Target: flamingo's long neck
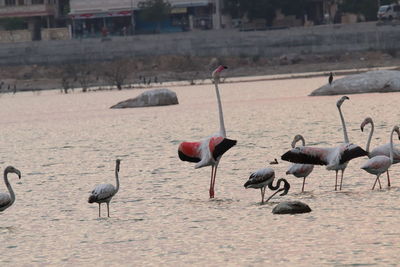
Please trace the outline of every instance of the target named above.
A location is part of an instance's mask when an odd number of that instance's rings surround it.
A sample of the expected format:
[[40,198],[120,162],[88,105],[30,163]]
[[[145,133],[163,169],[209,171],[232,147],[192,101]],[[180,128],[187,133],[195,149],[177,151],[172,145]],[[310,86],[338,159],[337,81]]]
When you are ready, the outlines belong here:
[[119,189],[119,185],[120,186],[118,174],[119,170],[119,166],[117,166],[115,170],[116,184],[116,192],[114,193],[117,193]]
[[218,79],[216,79],[214,80],[216,93],[218,105],[219,114],[220,126],[220,135],[224,137],[226,137],[226,132],[224,123],[224,119],[223,115],[221,99],[218,86]]
[[394,151],[393,153],[394,148],[393,143],[393,135],[395,131],[395,129],[393,129],[391,133],[390,142],[390,160],[393,165],[393,157]]
[[343,131],[344,135],[344,141],[345,143],[349,143],[349,140],[347,132],[346,127],[345,121],[342,113],[341,108],[339,105],[338,108],[342,124]]
[[11,202],[6,206],[10,206],[14,203],[15,199],[15,194],[12,188],[10,183],[9,183],[7,175],[8,175],[8,171],[6,169],[4,172],[4,180],[7,188],[10,194],[11,200]]
[[374,131],[374,124],[372,120],[370,123],[371,124],[371,128],[367,142],[366,149],[366,151],[369,155],[369,151],[370,145]]
[[298,141],[296,143],[299,141],[302,141],[302,146],[305,146],[305,140],[303,136],[300,136]]

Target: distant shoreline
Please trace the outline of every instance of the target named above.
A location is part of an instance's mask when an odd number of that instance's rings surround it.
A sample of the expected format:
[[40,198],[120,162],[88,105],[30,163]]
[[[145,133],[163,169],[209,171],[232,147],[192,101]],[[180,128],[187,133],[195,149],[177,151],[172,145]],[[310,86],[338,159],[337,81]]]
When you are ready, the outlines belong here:
[[[223,82],[230,83],[272,80],[306,78],[328,76],[331,71],[338,75],[345,75],[380,69],[399,69],[400,63],[400,57],[377,51],[358,52],[335,55],[288,55],[297,59],[289,62],[286,57],[266,58],[231,57],[219,58],[192,58],[175,56],[144,59],[124,62],[127,66],[123,68],[127,73],[127,77],[123,83],[123,88],[146,88],[206,84],[211,83],[210,74],[214,65],[223,64],[228,66]],[[13,93],[14,85],[18,91],[62,90],[62,78],[67,72],[66,68],[71,65],[55,66],[24,65],[4,67],[0,69],[0,84],[3,83],[0,89],[0,93]],[[115,87],[100,73],[96,73],[96,69],[106,69],[118,66],[119,62],[101,62],[90,65],[76,65],[72,67],[84,69],[82,77],[87,78],[88,90],[93,91],[111,90]],[[68,77],[71,89],[82,90],[77,77]],[[98,67],[102,63],[102,68]]]

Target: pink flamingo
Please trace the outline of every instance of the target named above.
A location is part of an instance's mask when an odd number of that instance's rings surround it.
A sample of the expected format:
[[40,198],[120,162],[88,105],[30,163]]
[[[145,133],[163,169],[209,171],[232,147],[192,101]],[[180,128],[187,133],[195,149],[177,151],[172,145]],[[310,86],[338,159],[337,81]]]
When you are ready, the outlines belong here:
[[179,158],[183,161],[193,162],[196,163],[195,169],[207,166],[212,166],[209,194],[210,198],[214,198],[214,191],[217,169],[221,156],[238,142],[237,141],[226,138],[226,132],[224,122],[221,100],[218,85],[221,72],[228,67],[220,66],[215,70],[213,71],[212,76],[215,86],[219,113],[220,129],[219,133],[210,136],[199,142],[182,142],[178,149]]
[[[368,117],[362,122],[361,127],[361,131],[364,131],[364,127],[368,124],[371,124],[371,131],[370,131],[366,147],[366,151],[368,154],[368,158],[372,158],[379,155],[383,155],[389,157],[390,157],[390,143],[387,143],[383,145],[381,145],[375,148],[370,152],[369,150],[372,137],[372,136],[374,132],[374,124],[372,118]],[[400,149],[394,146],[393,151],[393,163],[391,164],[395,164],[400,162]],[[388,187],[392,186],[391,185],[390,181],[389,170],[387,170]]]
[[399,141],[400,139],[400,130],[398,126],[394,126],[391,132],[390,139],[390,146],[389,157],[388,157],[384,155],[378,155],[371,158],[362,165],[361,168],[368,172],[368,173],[376,175],[377,177],[374,184],[372,188],[373,191],[378,180],[379,182],[380,188],[381,190],[381,184],[379,178],[382,173],[387,172],[391,165],[392,165],[394,161],[393,154],[394,156],[393,135],[395,131],[398,135]]

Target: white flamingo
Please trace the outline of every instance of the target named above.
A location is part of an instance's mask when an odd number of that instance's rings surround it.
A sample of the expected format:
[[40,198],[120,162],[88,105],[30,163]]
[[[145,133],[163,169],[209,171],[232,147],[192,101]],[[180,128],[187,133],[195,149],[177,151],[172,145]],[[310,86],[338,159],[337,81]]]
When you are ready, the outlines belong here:
[[210,198],[214,198],[214,188],[217,169],[220,159],[225,152],[235,145],[237,141],[226,138],[226,132],[224,122],[221,100],[218,85],[221,72],[228,67],[220,66],[211,74],[214,81],[219,113],[220,129],[219,133],[206,138],[199,142],[182,142],[178,149],[179,158],[183,161],[193,162],[196,163],[195,169],[207,166],[212,166],[209,193]]
[[[312,171],[313,171],[314,165],[310,164],[303,164],[295,163],[290,167],[286,173],[286,175],[291,174],[298,178],[303,178],[302,192],[304,192],[305,180]],[[293,140],[291,146],[293,148],[295,148],[295,146],[298,141],[302,141],[302,146],[305,146],[305,141],[302,135],[296,135]]]
[[89,195],[88,203],[93,203],[95,202],[99,204],[99,217],[101,217],[101,203],[106,203],[107,207],[108,217],[110,217],[109,214],[109,204],[114,195],[118,192],[120,184],[118,175],[120,167],[120,160],[118,159],[116,160],[115,175],[116,180],[116,184],[115,188],[114,185],[110,184],[101,184],[97,185],[91,193],[90,197]]
[[289,161],[295,163],[322,165],[326,165],[326,170],[333,170],[336,172],[335,191],[337,190],[338,171],[341,170],[340,191],[342,187],[343,174],[348,162],[352,159],[367,155],[367,152],[357,145],[350,144],[343,115],[341,111],[341,105],[345,100],[350,99],[346,96],[342,96],[337,102],[337,106],[342,124],[344,136],[344,144],[331,148],[325,148],[304,146],[291,149],[281,156],[282,160]]
[[[265,191],[267,186],[272,190],[277,190],[274,194],[269,197],[265,202],[267,202],[274,196],[278,193],[282,191],[285,191],[280,195],[282,196],[287,194],[290,188],[290,184],[286,181],[288,180],[282,178],[278,180],[276,186],[271,185],[273,182],[275,177],[275,173],[273,169],[271,168],[263,168],[251,174],[248,180],[244,185],[245,189],[249,188],[260,189],[261,191],[261,195],[262,199],[261,204],[265,203],[264,202]],[[285,187],[280,189],[280,185],[282,181],[283,182]]]
[[9,166],[5,168],[4,173],[4,181],[7,188],[9,192],[9,194],[5,193],[0,193],[0,211],[3,211],[10,207],[15,201],[15,194],[8,180],[8,174],[10,173],[14,173],[18,175],[19,179],[21,178],[21,172],[13,166]]
[[387,171],[393,163],[394,161],[393,157],[394,153],[393,142],[393,135],[395,131],[398,135],[399,141],[400,139],[400,131],[398,126],[394,126],[391,132],[390,137],[390,146],[389,157],[388,157],[384,155],[378,155],[371,158],[362,165],[361,168],[368,172],[368,173],[376,175],[377,177],[374,184],[372,188],[373,191],[378,180],[381,189],[381,186],[379,178],[381,174]]
[[[387,143],[383,145],[381,145],[375,148],[370,152],[369,149],[370,149],[370,145],[374,131],[374,124],[372,118],[368,117],[366,118],[365,118],[360,127],[362,132],[363,130],[364,132],[364,128],[367,124],[371,124],[371,129],[369,134],[367,143],[366,147],[366,151],[368,154],[368,158],[372,158],[379,155],[390,157],[390,143]],[[393,163],[391,164],[395,164],[400,162],[400,150],[398,147],[394,146],[393,151]],[[387,174],[388,184],[389,188],[391,186],[390,179],[389,170],[387,170]],[[379,179],[378,182],[380,182]]]

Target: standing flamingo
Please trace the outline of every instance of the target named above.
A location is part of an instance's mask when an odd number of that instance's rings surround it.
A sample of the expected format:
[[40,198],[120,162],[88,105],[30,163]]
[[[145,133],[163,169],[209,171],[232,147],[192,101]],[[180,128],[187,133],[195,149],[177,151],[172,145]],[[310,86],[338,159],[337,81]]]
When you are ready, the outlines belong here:
[[281,156],[282,160],[289,161],[295,163],[322,165],[327,165],[326,170],[335,170],[336,174],[335,187],[335,192],[337,188],[338,171],[341,170],[341,174],[340,191],[342,187],[343,174],[348,162],[352,159],[367,155],[367,152],[357,145],[350,144],[343,115],[341,111],[341,105],[345,100],[350,99],[346,96],[342,96],[336,103],[342,123],[344,138],[344,143],[336,147],[330,148],[309,147],[307,146],[297,147],[290,150]]
[[[279,189],[279,190],[269,197],[265,202],[268,202],[273,196],[282,191],[285,191],[280,195],[282,196],[287,194],[290,188],[290,184],[286,181],[288,180],[282,178],[278,180],[276,186],[271,185],[273,182],[275,177],[275,173],[273,169],[271,168],[263,168],[251,174],[248,180],[244,185],[246,189],[250,188],[259,189],[261,190],[261,195],[262,199],[261,204],[265,203],[264,202],[264,198],[267,185],[271,190],[275,190]],[[284,188],[280,189],[280,185],[282,181],[284,184]]]
[[[389,157],[390,157],[390,143],[387,143],[383,145],[379,146],[375,148],[370,152],[369,150],[372,137],[372,136],[374,132],[374,124],[372,118],[368,117],[362,122],[361,127],[361,131],[364,131],[364,127],[368,124],[371,124],[371,131],[370,131],[366,147],[366,151],[368,154],[369,159],[378,155],[383,155]],[[391,164],[396,164],[400,162],[400,150],[398,147],[394,146],[393,151],[393,163]],[[389,170],[387,170],[387,174],[388,184],[389,188],[391,186],[389,172]]]
[[398,135],[398,139],[400,140],[400,130],[398,126],[394,126],[391,132],[390,139],[390,150],[389,152],[390,156],[388,157],[384,155],[378,155],[371,158],[362,165],[361,169],[363,169],[369,173],[372,174],[376,175],[377,177],[374,184],[372,188],[373,191],[378,180],[379,182],[380,188],[381,190],[381,186],[379,178],[381,174],[387,171],[393,163],[394,161],[394,156],[393,135],[395,131]]
[[9,192],[9,194],[5,193],[0,193],[0,211],[3,211],[12,205],[15,201],[15,194],[8,180],[8,173],[14,173],[18,175],[19,179],[21,178],[21,172],[17,169],[11,166],[8,166],[4,171],[4,181]]
[[179,158],[183,161],[193,162],[196,163],[195,169],[207,166],[212,166],[209,194],[210,198],[214,198],[214,188],[217,169],[221,156],[238,142],[237,141],[226,138],[226,132],[224,122],[221,100],[218,85],[221,72],[228,67],[220,66],[215,70],[213,71],[212,76],[214,82],[218,105],[219,115],[220,129],[219,133],[206,138],[199,142],[183,142],[179,145],[178,152]]
[[99,204],[99,217],[101,217],[101,203],[106,203],[107,207],[108,217],[110,217],[109,214],[109,204],[114,195],[118,192],[119,188],[119,179],[118,175],[120,167],[120,161],[118,158],[116,161],[115,173],[116,183],[116,187],[113,186],[115,185],[109,184],[100,184],[96,186],[89,197],[88,202],[89,203],[93,203],[95,202]]
[[[304,192],[305,179],[307,178],[309,174],[313,171],[314,165],[310,164],[303,164],[295,163],[290,167],[286,173],[286,175],[291,174],[298,178],[303,178],[302,192]],[[296,135],[293,140],[291,146],[293,148],[295,148],[296,143],[301,140],[302,142],[302,146],[305,146],[305,141],[302,135]]]

